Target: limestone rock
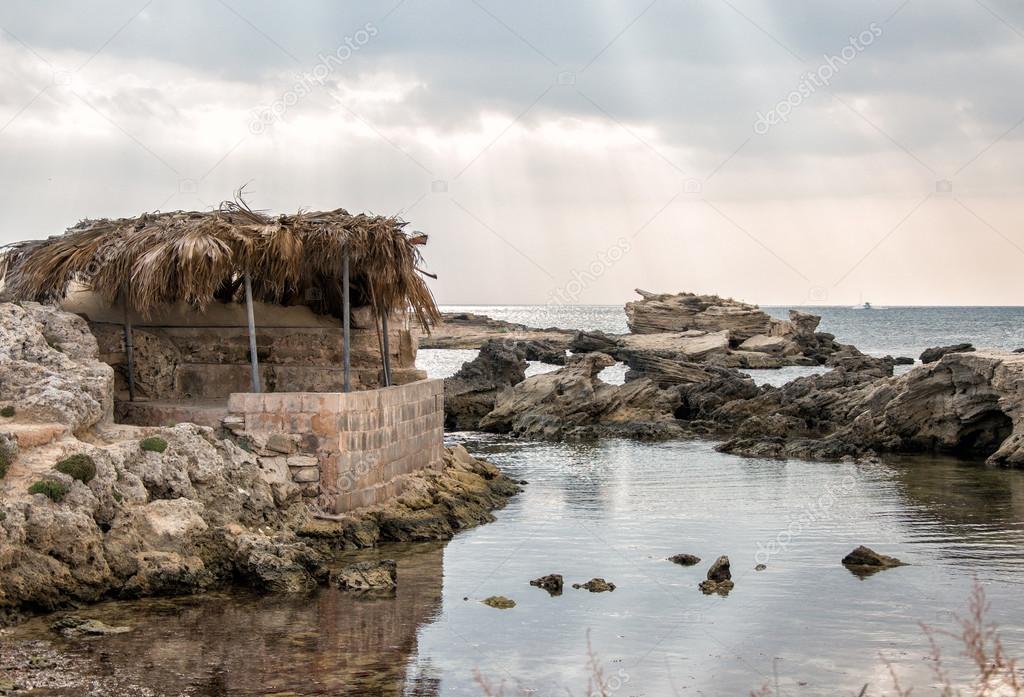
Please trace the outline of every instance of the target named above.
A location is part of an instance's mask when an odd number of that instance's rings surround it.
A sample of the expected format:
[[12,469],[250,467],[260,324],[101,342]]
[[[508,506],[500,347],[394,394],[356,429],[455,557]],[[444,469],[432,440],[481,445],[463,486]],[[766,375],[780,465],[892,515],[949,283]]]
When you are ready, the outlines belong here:
[[727,595],[734,587],[734,583],[731,578],[730,562],[728,556],[721,556],[712,564],[707,573],[707,578],[699,584],[699,589],[707,595],[715,593],[723,596]]
[[491,339],[483,345],[478,356],[473,360],[465,363],[455,375],[445,379],[444,393],[445,403],[445,428],[459,430],[471,430],[477,428],[481,419],[494,408],[498,392],[524,381],[527,364],[524,352],[515,345]]
[[679,400],[673,391],[662,390],[648,379],[633,380],[623,385],[608,385],[597,378],[602,369],[614,364],[614,359],[604,354],[594,353],[574,357],[565,368],[532,377],[499,393],[494,409],[481,420],[480,429],[548,439],[581,438],[616,434],[628,437],[664,438],[679,434],[681,430],[674,417],[674,410]]
[[582,584],[573,584],[573,588],[586,590],[592,593],[611,592],[616,589],[616,585],[601,578],[594,578],[587,582]]
[[125,626],[110,626],[98,620],[81,618],[70,614],[55,621],[51,624],[50,628],[66,637],[88,637],[103,636],[130,632],[132,628]]
[[530,581],[530,585],[541,588],[548,592],[552,596],[557,596],[562,594],[564,585],[563,575],[558,574],[550,574]]
[[505,610],[514,608],[516,605],[515,601],[503,596],[490,596],[482,601],[482,603],[492,608]]
[[921,354],[920,359],[923,364],[928,364],[936,362],[944,356],[953,353],[975,352],[974,346],[967,342],[958,344],[940,347],[935,347],[927,349]]
[[99,361],[97,344],[84,321],[75,316],[33,303],[22,304],[0,303],[0,394],[4,401],[16,404],[19,418],[40,422],[54,422],[66,425],[75,433],[112,419],[113,410],[113,372],[110,367]]
[[861,545],[842,559],[842,564],[857,576],[864,578],[879,571],[904,565],[901,561],[893,557],[883,555],[865,546]]
[[637,289],[637,293],[642,296],[642,300],[626,303],[627,322],[631,332],[637,334],[647,334],[665,332],[678,332],[696,329],[715,332],[727,331],[731,341],[737,345],[757,334],[767,334],[771,331],[772,318],[755,306],[713,295],[698,295],[689,293],[671,294],[655,294]]
[[682,553],[672,556],[667,560],[671,562],[683,566],[693,566],[700,563],[701,558],[691,554]]
[[[472,313],[443,313],[443,321],[432,329],[429,334],[420,338],[420,348],[437,349],[480,349],[489,340],[497,340],[507,344],[518,343],[542,342],[549,349],[565,351],[573,336],[574,331],[555,328],[542,329],[496,319]],[[541,350],[539,345],[532,349],[524,347],[527,354]],[[545,360],[530,356],[529,360]]]
[[342,590],[363,591],[393,591],[397,586],[397,563],[393,560],[388,559],[377,561],[366,561],[350,564],[332,573],[330,578],[331,584]]

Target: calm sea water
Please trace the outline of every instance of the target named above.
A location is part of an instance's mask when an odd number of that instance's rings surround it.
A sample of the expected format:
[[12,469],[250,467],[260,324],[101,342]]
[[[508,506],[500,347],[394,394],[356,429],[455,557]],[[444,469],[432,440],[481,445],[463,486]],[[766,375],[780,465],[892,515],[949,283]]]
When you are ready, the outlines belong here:
[[[788,696],[854,695],[867,683],[870,695],[891,694],[886,660],[923,696],[929,692],[928,642],[918,622],[953,630],[975,581],[985,587],[1009,653],[1024,657],[1024,471],[995,470],[978,463],[937,457],[891,458],[878,465],[744,459],[715,452],[710,442],[639,443],[614,440],[588,445],[517,442],[478,433],[449,434],[529,485],[488,525],[462,533],[446,544],[382,548],[369,554],[399,559],[399,591],[394,598],[359,598],[329,589],[301,598],[222,595],[180,600],[108,603],[90,610],[90,616],[135,627],[132,633],[69,647],[104,669],[128,672],[158,695],[336,695],[479,696],[479,676],[511,695],[586,695],[590,655],[601,667],[614,697],[740,696],[769,683]],[[1012,348],[1024,343],[1024,310],[953,310],[824,310],[823,328],[872,352],[917,355],[927,345],[963,340]],[[619,308],[471,308],[528,324],[591,327],[621,332]],[[840,565],[840,559],[859,543],[896,556],[911,564],[861,580]],[[618,585],[614,593],[594,594],[569,588],[558,598],[528,585],[529,580],[556,571],[572,584],[600,576]],[[731,557],[736,588],[729,597],[703,596],[696,587],[710,562],[723,553]],[[955,644],[943,641],[949,669],[958,680],[968,673]],[[690,570],[668,563],[664,558],[685,551],[705,560]],[[493,594],[515,599],[513,610],[493,610],[478,601]],[[471,352],[448,355],[445,371],[453,371]],[[44,619],[20,628],[22,634],[45,634]],[[431,356],[433,373],[443,369]]]

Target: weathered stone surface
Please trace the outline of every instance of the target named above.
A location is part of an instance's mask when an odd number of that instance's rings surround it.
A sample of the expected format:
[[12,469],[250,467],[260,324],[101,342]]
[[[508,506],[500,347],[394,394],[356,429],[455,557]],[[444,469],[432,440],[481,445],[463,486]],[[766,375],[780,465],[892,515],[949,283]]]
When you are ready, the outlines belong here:
[[350,564],[336,571],[331,573],[330,580],[332,585],[343,590],[360,591],[393,591],[397,586],[397,563],[393,560],[387,559],[378,561],[367,561]]
[[[218,439],[213,430],[186,423],[163,429],[146,429],[108,423],[113,388],[110,367],[95,360],[97,346],[80,318],[39,306],[0,304],[0,385],[21,400],[15,418],[4,423],[0,439],[13,459],[0,484],[0,618],[106,598],[199,592],[230,581],[279,592],[302,592],[327,581],[329,552],[367,546],[388,540],[444,539],[465,528],[492,520],[491,511],[520,489],[491,464],[470,456],[463,448],[444,451],[439,467],[405,476],[397,500],[315,525],[291,477],[292,471],[318,470],[315,457],[275,452],[262,442],[262,456],[246,451],[232,441]],[[86,485],[52,469],[55,462],[80,452],[95,462],[95,475]],[[29,484],[44,476],[68,486],[67,494],[58,502],[27,492]],[[141,439],[156,435],[167,443],[162,452],[140,449]],[[270,439],[278,451],[290,451],[292,445]]]
[[1015,467],[1024,466],[1024,355],[997,351],[979,351],[971,353],[950,353],[934,363],[921,366],[892,378],[890,360],[852,357],[830,373],[796,380],[780,388],[764,388],[753,398],[727,401],[700,416],[732,431],[734,435],[721,449],[745,455],[838,459],[846,456],[863,457],[878,452],[944,452],[988,458],[989,463]]
[[707,573],[707,578],[698,585],[699,589],[704,593],[709,595],[715,593],[725,596],[734,588],[734,583],[731,579],[731,575],[730,562],[728,556],[721,556],[712,564]]
[[[442,322],[431,330],[429,335],[420,337],[420,347],[434,349],[480,349],[488,340],[498,340],[506,343],[517,342],[542,342],[550,348],[565,350],[572,339],[574,331],[556,328],[540,329],[470,313],[444,313]],[[528,360],[544,360],[532,357]]]
[[15,304],[3,302],[0,306],[0,399],[3,403],[16,405],[18,420],[58,422],[77,432],[111,419],[113,410],[113,373],[110,367],[99,361],[97,344],[84,321],[76,316],[33,303]]
[[757,334],[767,334],[771,331],[772,318],[755,306],[713,295],[679,294],[656,294],[636,289],[643,299],[626,304],[627,322],[631,332],[638,334],[685,331],[695,329],[710,331],[727,331],[732,342],[736,345]]
[[516,605],[515,601],[503,596],[491,596],[480,602],[492,608],[505,610],[514,608]]
[[792,355],[800,353],[799,347],[784,336],[755,335],[746,340],[739,345],[738,349],[742,351],[749,351],[774,355]]
[[496,340],[489,340],[481,347],[479,355],[475,359],[464,364],[458,372],[444,381],[445,427],[456,430],[470,430],[478,428],[480,420],[494,408],[496,398],[499,392],[525,380],[526,361],[524,352],[515,345]]
[[920,359],[923,364],[929,364],[937,361],[947,354],[971,352],[975,351],[974,346],[968,342],[958,344],[940,347],[935,347],[927,349],[921,354]]
[[885,569],[894,568],[905,564],[896,558],[881,554],[863,545],[858,547],[843,558],[841,563],[853,573],[859,577],[864,578]]
[[126,633],[131,631],[131,627],[123,626],[110,626],[98,620],[82,618],[74,615],[67,615],[55,621],[51,625],[52,630],[66,637],[92,637]]
[[564,585],[564,580],[562,574],[550,574],[530,581],[530,585],[541,588],[548,592],[552,596],[557,596],[562,594]]
[[594,578],[587,582],[582,584],[573,584],[573,588],[586,590],[592,593],[611,592],[616,589],[616,585],[601,578]]
[[643,379],[631,381],[619,386],[608,385],[597,378],[602,369],[614,364],[615,360],[605,354],[593,353],[574,357],[565,368],[530,378],[498,394],[494,410],[480,421],[480,429],[547,439],[590,438],[600,435],[621,435],[627,437],[662,438],[679,435],[681,430],[672,414],[679,400],[674,392],[660,389],[650,380]]
[[673,556],[668,559],[670,562],[684,566],[692,566],[700,563],[701,558],[691,554],[682,553]]

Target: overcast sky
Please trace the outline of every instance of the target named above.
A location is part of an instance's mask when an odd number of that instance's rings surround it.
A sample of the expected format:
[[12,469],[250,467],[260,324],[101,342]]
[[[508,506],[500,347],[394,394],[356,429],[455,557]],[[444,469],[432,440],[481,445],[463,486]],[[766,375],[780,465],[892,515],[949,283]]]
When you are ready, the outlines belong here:
[[766,304],[1024,304],[1024,5],[1015,0],[558,0],[257,1],[229,0],[5,0],[0,6],[0,238],[6,241],[57,234],[82,218],[135,215],[148,210],[210,209],[244,183],[251,206],[276,211],[335,208],[400,215],[432,237],[425,253],[441,303],[622,303],[634,289],[715,292]]

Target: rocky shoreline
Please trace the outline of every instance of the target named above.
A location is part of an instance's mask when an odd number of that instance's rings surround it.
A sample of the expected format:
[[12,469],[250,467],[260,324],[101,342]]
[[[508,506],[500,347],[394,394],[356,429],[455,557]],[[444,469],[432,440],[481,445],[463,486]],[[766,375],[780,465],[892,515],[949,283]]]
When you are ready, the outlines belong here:
[[169,428],[144,428],[112,424],[113,372],[98,359],[97,343],[81,318],[43,306],[0,304],[0,440],[0,626],[30,615],[103,599],[190,594],[236,584],[270,592],[303,593],[327,582],[334,553],[391,542],[447,539],[459,530],[492,520],[492,512],[520,489],[491,463],[471,457],[461,446],[444,450],[441,466],[409,474],[401,495],[390,502],[339,516],[323,516],[303,497],[300,487],[232,440],[206,427],[185,423]]
[[[882,453],[940,452],[983,459],[996,466],[1024,466],[1024,356],[1018,352],[979,350],[968,344],[928,349],[917,367],[894,377],[895,365],[916,363],[911,358],[871,357],[817,329],[821,318],[793,310],[788,321],[771,318],[754,306],[713,296],[659,295],[638,291],[643,299],[625,305],[631,334],[608,335],[597,332],[575,332],[565,368],[528,378],[521,377],[524,356],[515,343],[492,339],[455,379],[445,407],[461,427],[547,440],[573,440],[606,437],[653,438],[710,437],[721,441],[720,450],[745,456],[831,460],[874,457]],[[794,380],[779,387],[757,384],[739,369],[784,365],[823,365],[827,372]],[[625,385],[609,385],[599,379],[600,370],[617,362],[628,366]],[[750,355],[764,355],[766,363],[751,362]]]

